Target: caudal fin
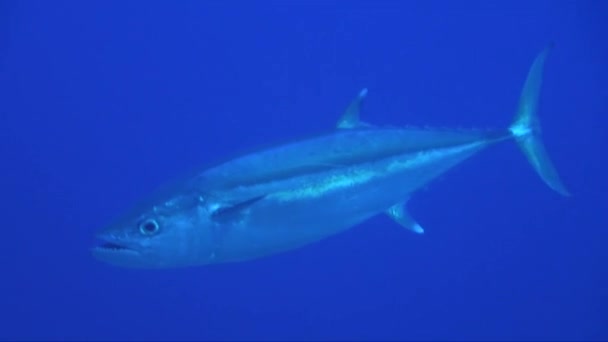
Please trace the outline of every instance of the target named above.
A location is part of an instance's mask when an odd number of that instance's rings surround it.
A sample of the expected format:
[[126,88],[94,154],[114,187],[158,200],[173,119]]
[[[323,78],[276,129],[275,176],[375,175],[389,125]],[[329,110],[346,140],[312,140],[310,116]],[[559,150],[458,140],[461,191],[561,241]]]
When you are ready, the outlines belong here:
[[541,53],[536,58],[530,69],[520,97],[519,104],[515,120],[509,128],[515,139],[527,158],[544,182],[554,190],[564,196],[571,195],[562,182],[548,155],[541,139],[541,129],[539,121],[537,117],[537,108],[545,61],[548,54],[553,49],[553,44],[551,44]]

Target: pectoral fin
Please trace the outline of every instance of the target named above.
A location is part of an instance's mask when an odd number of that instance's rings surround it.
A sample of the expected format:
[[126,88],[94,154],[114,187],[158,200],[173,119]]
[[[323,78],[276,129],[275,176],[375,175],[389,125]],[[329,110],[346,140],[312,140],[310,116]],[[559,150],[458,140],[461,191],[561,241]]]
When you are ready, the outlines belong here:
[[398,203],[387,209],[386,214],[396,222],[403,227],[418,234],[423,234],[424,230],[421,225],[416,222],[407,211],[405,207],[405,202],[401,203]]
[[256,197],[227,206],[221,207],[214,211],[211,215],[211,219],[218,221],[227,221],[232,220],[239,219],[246,209],[250,208],[252,205],[266,197],[266,195],[262,195]]

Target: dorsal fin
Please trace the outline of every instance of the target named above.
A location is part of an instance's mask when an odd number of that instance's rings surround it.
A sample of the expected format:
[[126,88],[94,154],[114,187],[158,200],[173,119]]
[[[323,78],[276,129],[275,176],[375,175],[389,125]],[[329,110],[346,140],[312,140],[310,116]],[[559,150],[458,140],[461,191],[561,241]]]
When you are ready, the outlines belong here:
[[351,102],[340,119],[337,124],[337,129],[349,129],[356,128],[362,125],[360,118],[360,112],[362,103],[366,96],[367,96],[368,90],[367,88],[363,88],[359,93],[357,97]]

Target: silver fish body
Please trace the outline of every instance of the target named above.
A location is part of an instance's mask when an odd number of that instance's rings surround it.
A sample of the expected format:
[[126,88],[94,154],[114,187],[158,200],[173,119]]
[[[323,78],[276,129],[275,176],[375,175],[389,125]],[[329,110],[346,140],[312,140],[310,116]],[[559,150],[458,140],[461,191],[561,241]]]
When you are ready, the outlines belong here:
[[363,90],[347,109],[334,132],[278,146],[237,158],[203,171],[179,184],[136,212],[97,235],[104,242],[93,248],[94,255],[101,260],[120,266],[155,268],[179,267],[250,260],[291,250],[341,232],[379,214],[387,215],[400,225],[416,233],[425,231],[407,211],[406,204],[411,195],[434,179],[492,144],[512,140],[516,141],[546,184],[563,195],[568,194],[551,163],[540,139],[540,128],[536,114],[537,101],[544,62],[549,49],[545,49],[536,59],[528,75],[513,125],[502,131],[457,131],[403,128],[380,128],[362,123],[359,119],[360,105],[368,91]]

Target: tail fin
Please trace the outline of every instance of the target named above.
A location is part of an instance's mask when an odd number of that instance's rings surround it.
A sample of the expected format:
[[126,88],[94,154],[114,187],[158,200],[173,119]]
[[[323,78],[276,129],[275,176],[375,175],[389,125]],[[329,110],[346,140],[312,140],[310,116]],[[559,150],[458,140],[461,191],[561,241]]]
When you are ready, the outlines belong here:
[[541,129],[539,121],[537,117],[537,106],[542,79],[545,60],[548,54],[553,49],[553,44],[550,44],[543,52],[538,55],[530,69],[520,97],[518,109],[516,117],[509,129],[520,147],[538,174],[547,185],[554,190],[564,196],[571,195],[563,184],[546,151],[541,139]]

